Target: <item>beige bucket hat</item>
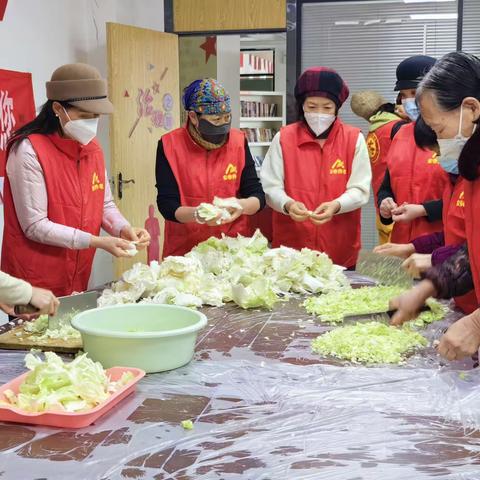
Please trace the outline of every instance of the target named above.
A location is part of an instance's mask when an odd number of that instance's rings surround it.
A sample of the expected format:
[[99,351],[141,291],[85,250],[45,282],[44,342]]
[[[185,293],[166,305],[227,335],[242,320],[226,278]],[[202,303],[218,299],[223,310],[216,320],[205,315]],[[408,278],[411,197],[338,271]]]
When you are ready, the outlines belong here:
[[107,84],[106,80],[102,78],[98,70],[94,67],[83,63],[65,64],[56,69],[53,73],[50,81],[46,82],[46,87],[47,99],[52,100],[66,102],[86,112],[97,114],[111,114],[114,110],[113,105],[109,100],[107,94]]
[[378,109],[388,101],[378,93],[374,91],[370,90],[365,90],[353,94],[351,100],[351,108],[354,113],[368,121],[378,110]]

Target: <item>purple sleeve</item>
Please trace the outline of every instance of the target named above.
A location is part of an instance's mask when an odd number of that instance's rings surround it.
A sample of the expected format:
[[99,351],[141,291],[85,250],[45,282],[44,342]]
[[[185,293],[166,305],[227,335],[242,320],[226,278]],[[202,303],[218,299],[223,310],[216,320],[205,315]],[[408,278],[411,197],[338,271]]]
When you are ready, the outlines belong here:
[[439,265],[443,263],[458,252],[462,246],[462,243],[457,245],[451,245],[442,247],[435,249],[432,253],[432,266]]
[[415,248],[416,253],[425,254],[431,254],[437,249],[444,246],[445,242],[443,232],[436,232],[431,234],[422,236],[415,239],[412,242]]
[[447,259],[443,264],[434,266],[427,271],[424,278],[429,279],[434,285],[437,293],[436,298],[448,299],[457,296],[461,296],[471,291],[474,287],[468,252],[466,244],[459,247],[456,253]]

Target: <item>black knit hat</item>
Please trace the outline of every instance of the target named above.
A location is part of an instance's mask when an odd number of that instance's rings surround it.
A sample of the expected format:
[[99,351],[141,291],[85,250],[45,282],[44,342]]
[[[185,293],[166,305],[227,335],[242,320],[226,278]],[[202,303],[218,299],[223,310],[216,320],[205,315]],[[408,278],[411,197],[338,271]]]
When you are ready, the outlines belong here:
[[407,89],[416,89],[423,78],[435,63],[436,59],[432,57],[424,55],[415,55],[404,60],[397,66],[396,73],[397,81],[394,90],[397,91]]
[[303,72],[297,81],[294,92],[297,102],[302,101],[307,97],[312,96],[317,96],[327,98],[333,101],[339,109],[348,97],[349,93],[348,87],[339,74],[335,70],[325,67],[312,67]]

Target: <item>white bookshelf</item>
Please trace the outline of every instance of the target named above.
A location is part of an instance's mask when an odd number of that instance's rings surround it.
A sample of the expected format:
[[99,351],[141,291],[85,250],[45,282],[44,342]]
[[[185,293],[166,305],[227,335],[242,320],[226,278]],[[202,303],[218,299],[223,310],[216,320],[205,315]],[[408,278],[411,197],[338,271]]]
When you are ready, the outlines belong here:
[[[242,112],[240,120],[240,129],[271,129],[278,132],[282,126],[286,125],[286,96],[284,92],[256,91],[240,91],[240,98],[241,102],[248,102],[270,104],[276,104],[275,116],[253,116],[245,115],[245,108]],[[264,141],[258,140],[256,141],[249,141],[249,147],[253,156],[257,164],[257,159],[263,160],[272,141]],[[250,107],[249,111],[253,111]]]

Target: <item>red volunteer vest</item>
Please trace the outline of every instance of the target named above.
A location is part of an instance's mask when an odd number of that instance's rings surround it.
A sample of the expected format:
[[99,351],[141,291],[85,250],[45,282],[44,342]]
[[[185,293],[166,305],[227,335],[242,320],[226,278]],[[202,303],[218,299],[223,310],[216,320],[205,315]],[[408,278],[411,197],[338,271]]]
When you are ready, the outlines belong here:
[[[99,235],[102,222],[105,187],[105,167],[103,153],[100,146],[95,140],[84,146],[73,140],[61,138],[57,135],[45,135],[35,134],[28,137],[31,142],[43,171],[48,197],[48,219],[53,222],[88,232],[94,235]],[[2,270],[14,276],[25,280],[36,286],[52,290],[58,296],[69,295],[75,291],[80,292],[87,289],[95,251],[94,249],[74,250],[41,244],[30,240],[25,236],[17,218],[9,181],[6,176],[4,197],[5,207],[4,217],[5,221],[1,265]]]
[[[459,176],[455,184],[445,189],[443,200],[443,217],[445,241],[445,245],[457,245],[465,243],[466,239],[465,226],[465,196],[464,192],[465,186],[465,181]],[[456,305],[465,313],[469,314],[476,310],[478,306],[474,290],[463,296],[454,298]]]
[[[414,138],[414,122],[401,127],[393,140],[389,153],[387,162],[391,180],[391,186],[394,193],[396,203],[400,206],[404,203],[419,204],[429,201],[443,198],[444,191],[450,183],[448,176],[441,167],[436,154],[430,151],[426,151],[417,147]],[[391,242],[405,244],[411,242],[414,238],[443,230],[442,220],[430,223],[423,217],[410,222],[401,222],[395,223],[392,233]]]
[[[227,143],[219,149],[208,151],[195,143],[188,132],[186,127],[182,127],[163,136],[162,141],[165,154],[174,174],[179,188],[181,205],[194,207],[203,202],[211,203],[216,195],[221,198],[239,197],[240,181],[245,162],[245,136],[240,130],[232,129]],[[165,236],[163,252],[163,257],[174,255],[184,255],[199,243],[206,240],[212,236],[221,237],[222,233],[232,237],[240,233],[245,236],[252,235],[247,216],[242,216],[232,223],[216,227],[212,227],[194,222],[185,224],[169,221],[165,221]]]
[[[345,192],[350,175],[357,141],[360,130],[345,124],[337,119],[322,149],[301,121],[282,128],[280,136],[284,166],[284,186],[286,194],[294,199],[304,203],[309,210],[315,210],[321,203],[333,200]],[[361,244],[360,208],[353,212],[334,216],[332,221],[318,227],[308,220],[300,223],[292,220],[289,216],[273,211],[273,247],[286,246],[298,249],[306,247],[327,253],[334,263],[348,267],[355,266]]]
[[465,216],[466,234],[469,253],[469,259],[472,272],[475,288],[477,303],[477,308],[480,303],[480,223],[478,211],[478,207],[480,204],[480,178],[472,182],[464,180],[465,192],[465,202],[467,207],[465,211]]
[[384,178],[387,166],[387,155],[391,145],[392,141],[391,137],[392,129],[398,122],[400,120],[393,120],[375,130],[375,131],[368,134],[366,139],[372,170],[372,185],[375,202],[375,207],[378,212],[378,200],[377,195]]

